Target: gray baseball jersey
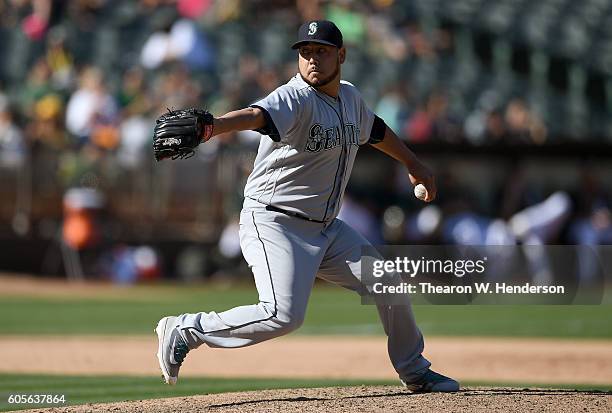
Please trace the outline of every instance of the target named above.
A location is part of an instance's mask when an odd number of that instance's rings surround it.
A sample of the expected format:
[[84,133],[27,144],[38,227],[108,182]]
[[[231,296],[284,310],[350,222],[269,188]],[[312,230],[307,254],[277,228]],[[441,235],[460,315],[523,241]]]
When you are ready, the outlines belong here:
[[264,109],[269,124],[261,132],[272,138],[261,140],[253,171],[249,177],[244,192],[246,198],[294,212],[318,221],[329,222],[337,216],[358,148],[369,141],[375,115],[366,105],[357,89],[350,83],[341,80],[339,95],[336,99],[318,91],[306,83],[299,74],[252,106]]
[[[260,132],[269,136],[262,136],[253,171],[245,188],[245,202],[240,218],[240,243],[243,254],[253,273],[260,300],[257,304],[240,306],[218,313],[214,311],[182,314],[177,319],[177,327],[191,350],[205,343],[209,347],[231,348],[248,346],[289,333],[301,325],[305,317],[308,299],[316,277],[358,292],[363,291],[361,283],[361,248],[370,244],[351,227],[336,217],[359,145],[380,139],[385,127],[383,122],[368,109],[354,86],[347,82],[341,82],[339,98],[335,99],[317,91],[306,83],[299,74],[287,83],[253,105],[264,109],[268,124]],[[388,353],[395,370],[404,381],[412,382],[422,375],[431,364],[422,355],[424,344],[422,335],[415,322],[407,295],[405,305],[393,306],[378,304],[377,308],[384,330],[388,337]]]

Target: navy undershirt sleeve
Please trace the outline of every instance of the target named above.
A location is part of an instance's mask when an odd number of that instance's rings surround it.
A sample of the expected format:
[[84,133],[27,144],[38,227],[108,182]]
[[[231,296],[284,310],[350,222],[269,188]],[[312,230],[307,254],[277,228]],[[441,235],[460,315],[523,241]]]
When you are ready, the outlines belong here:
[[372,128],[368,142],[370,144],[376,144],[383,141],[385,134],[387,126],[383,120],[379,116],[375,116],[373,123]]
[[257,132],[264,135],[268,135],[274,142],[279,142],[281,139],[280,135],[270,115],[267,110],[260,106],[256,105],[251,105],[251,107],[260,109],[263,113],[266,123],[264,127],[254,130]]

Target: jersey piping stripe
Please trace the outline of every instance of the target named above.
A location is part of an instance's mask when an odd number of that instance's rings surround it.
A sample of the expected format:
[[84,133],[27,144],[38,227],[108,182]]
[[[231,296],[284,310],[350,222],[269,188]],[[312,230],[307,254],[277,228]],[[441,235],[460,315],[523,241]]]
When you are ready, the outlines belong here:
[[338,161],[338,164],[333,184],[333,188],[329,196],[326,205],[326,209],[322,221],[326,219],[330,201],[332,197],[335,192],[337,179],[338,177],[338,172],[340,169],[341,162],[343,158],[344,152],[344,148],[346,145],[344,134],[344,127],[342,119],[340,115],[335,108],[315,91],[315,95],[322,101],[330,107],[336,114],[341,124],[341,131],[343,142],[342,151]]
[[265,172],[268,176],[268,177],[265,184],[261,190],[261,194],[258,196],[257,201],[260,202],[261,197],[265,195],[268,187],[268,184],[270,181],[275,172],[270,172],[271,168],[272,170],[272,165],[276,164],[280,158],[281,157],[281,153],[279,152],[274,160],[266,166],[266,172]]
[[[271,136],[272,135],[268,135],[273,141],[279,143],[282,139],[274,122],[269,113],[266,109],[258,105],[252,105],[249,107],[258,108],[263,111],[265,119],[267,124],[263,129],[271,129],[272,133],[276,133],[279,137],[278,141]],[[262,196],[266,194],[266,191],[271,178],[275,173],[269,173],[271,168],[280,158],[281,154],[279,153],[273,162],[269,163],[266,167],[265,173],[268,177],[265,184],[262,189],[260,194],[257,199],[258,203],[260,201]],[[265,132],[271,132],[264,130],[260,129],[255,131],[263,134]]]
[[269,276],[271,289],[274,302],[274,307],[273,316],[277,316],[277,305],[276,296],[274,288],[273,280],[272,278],[270,265],[267,252],[265,246],[258,229],[255,220],[255,215],[252,211],[252,218],[253,224],[256,230],[257,236],[261,244],[263,249]]
[[278,168],[279,172],[277,174],[272,187],[272,193],[269,200],[269,203],[272,204],[274,195],[275,195],[276,190],[278,181],[278,179],[281,175],[285,167],[287,155],[289,154],[290,146],[288,145],[284,147],[286,148],[284,155],[282,159],[282,164]]
[[278,309],[275,291],[267,252],[265,246],[255,222],[254,212],[252,212],[252,220],[259,240],[262,245],[263,249],[269,276],[271,289],[274,302],[274,307],[273,314],[266,318],[250,321],[246,323],[239,325],[217,330],[204,331],[195,327],[187,327],[180,329],[184,331],[189,330],[194,330],[202,334],[207,334],[225,331],[229,331],[244,327],[261,322],[270,320],[277,316]]

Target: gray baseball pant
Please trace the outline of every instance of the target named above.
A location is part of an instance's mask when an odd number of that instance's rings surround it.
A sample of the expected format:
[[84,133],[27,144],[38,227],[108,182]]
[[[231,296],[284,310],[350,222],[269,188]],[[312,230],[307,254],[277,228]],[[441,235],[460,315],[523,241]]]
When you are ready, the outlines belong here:
[[[360,282],[361,270],[361,247],[370,243],[342,220],[336,219],[327,224],[317,223],[266,210],[262,207],[249,207],[242,210],[240,218],[240,241],[243,254],[253,273],[259,297],[259,304],[241,306],[219,313],[213,311],[181,315],[178,319],[178,327],[191,349],[196,348],[202,344],[212,347],[232,348],[243,347],[284,335],[300,327],[304,319],[308,301],[316,276],[327,281],[358,292],[364,288]],[[388,340],[388,351],[390,359],[399,376],[409,382],[419,377],[431,365],[422,355],[424,344],[422,335],[416,324],[409,300],[406,295],[406,305],[376,305]]]

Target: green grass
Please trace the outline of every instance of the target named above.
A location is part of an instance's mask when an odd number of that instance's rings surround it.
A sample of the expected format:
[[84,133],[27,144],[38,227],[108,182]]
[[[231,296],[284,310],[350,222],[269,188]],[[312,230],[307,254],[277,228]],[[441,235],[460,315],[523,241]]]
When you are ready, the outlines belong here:
[[[160,377],[104,376],[68,376],[0,374],[0,411],[49,406],[50,405],[19,405],[6,403],[10,394],[46,394],[65,395],[66,404],[77,404],[174,397],[229,392],[268,389],[367,385],[398,385],[397,381],[327,380],[268,379],[194,378],[182,378],[179,386],[171,387],[162,384]],[[610,391],[612,386],[590,385],[549,385],[518,383],[494,383],[470,382],[462,385],[467,386],[526,387]]]
[[[234,306],[257,302],[255,287],[241,285],[229,288],[217,286],[174,287],[164,286],[144,286],[114,289],[107,293],[87,298],[66,295],[57,297],[9,296],[0,296],[0,335],[18,334],[150,334],[158,319],[165,315],[214,310],[221,311]],[[591,338],[612,339],[612,304],[587,306],[501,306],[497,305],[479,306],[449,306],[418,305],[414,308],[418,323],[425,335],[541,337]],[[339,288],[317,285],[312,293],[305,324],[296,334],[382,334],[375,307],[370,305],[361,305],[359,296]]]
[[171,387],[163,384],[160,377],[104,376],[76,376],[30,375],[0,374],[0,411],[4,411],[47,406],[51,405],[9,405],[7,401],[10,394],[46,394],[65,395],[66,404],[77,404],[174,397],[218,393],[268,389],[319,387],[393,384],[389,381],[361,380],[319,380],[293,379],[209,378],[181,378],[180,385]]

